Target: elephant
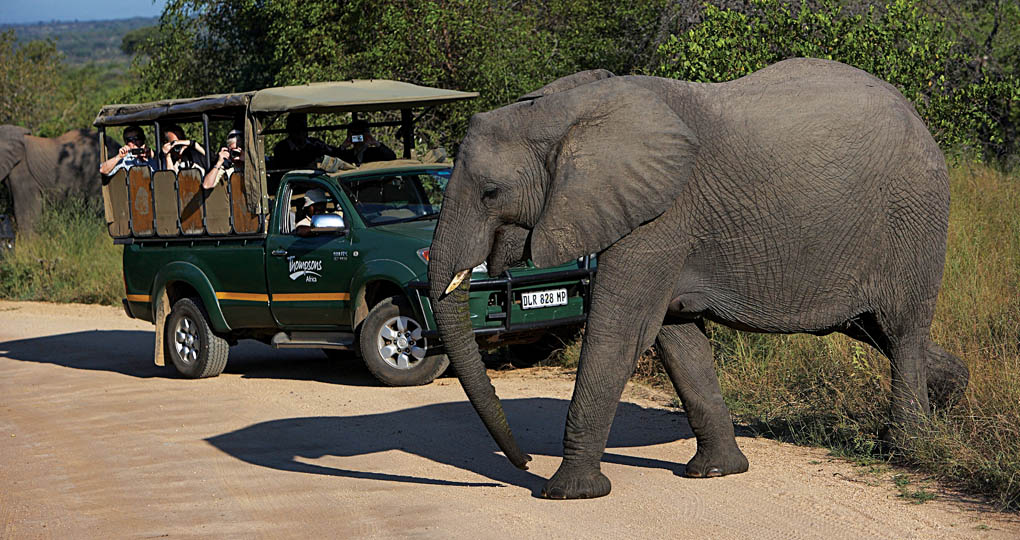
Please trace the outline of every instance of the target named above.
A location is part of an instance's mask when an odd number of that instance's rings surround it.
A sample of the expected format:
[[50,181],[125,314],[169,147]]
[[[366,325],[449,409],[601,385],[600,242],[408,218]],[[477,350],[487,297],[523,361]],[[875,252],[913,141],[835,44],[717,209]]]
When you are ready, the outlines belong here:
[[[83,197],[93,201],[101,196],[101,187],[99,171],[100,157],[99,134],[83,129],[69,131],[56,138],[33,137],[28,130],[20,126],[4,125],[0,127],[0,181],[6,181],[12,197],[16,221],[19,231],[23,233],[31,232],[42,209],[44,200],[61,200],[71,197]],[[112,156],[120,147],[111,138],[107,138],[107,147]]]
[[698,450],[686,466],[686,477],[713,477],[746,472],[749,463],[736,443],[734,428],[720,390],[704,322],[710,321],[745,332],[826,334],[838,332],[873,346],[892,363],[891,411],[886,438],[894,444],[917,431],[932,402],[942,406],[958,398],[970,379],[966,365],[931,340],[930,331],[944,267],[949,209],[948,174],[944,156],[914,108],[895,87],[860,70],[831,60],[787,59],[735,80],[721,83],[696,83],[646,76],[618,76],[601,69],[563,77],[509,105],[471,116],[449,181],[430,252],[429,295],[440,336],[465,393],[505,456],[520,469],[531,459],[518,447],[478,352],[467,310],[470,270],[485,260],[492,277],[530,258],[537,267],[550,267],[596,252],[598,264],[564,436],[562,464],[542,489],[544,498],[597,498],[609,494],[612,484],[599,468],[619,398],[640,354],[655,343],[694,432]]

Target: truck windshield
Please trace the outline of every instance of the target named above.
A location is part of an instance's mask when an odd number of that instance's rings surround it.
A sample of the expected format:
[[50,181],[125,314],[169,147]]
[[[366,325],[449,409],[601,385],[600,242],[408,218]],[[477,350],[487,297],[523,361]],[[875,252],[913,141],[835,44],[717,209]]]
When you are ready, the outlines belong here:
[[441,208],[443,194],[451,173],[449,169],[429,171],[422,171],[366,177],[353,178],[342,182],[357,211],[368,226],[423,219],[428,219],[437,217]]

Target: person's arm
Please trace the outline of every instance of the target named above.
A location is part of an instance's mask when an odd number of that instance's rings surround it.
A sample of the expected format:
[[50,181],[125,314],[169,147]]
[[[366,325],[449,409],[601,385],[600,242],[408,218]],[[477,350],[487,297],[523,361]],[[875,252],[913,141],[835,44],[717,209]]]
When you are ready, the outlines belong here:
[[118,154],[104,162],[100,165],[99,172],[104,175],[109,175],[116,166],[127,154],[129,150],[128,146],[123,146],[118,150]]
[[218,154],[218,159],[216,164],[205,176],[202,185],[203,188],[208,189],[215,187],[224,171],[224,162],[229,156],[229,150],[225,147],[223,147]]

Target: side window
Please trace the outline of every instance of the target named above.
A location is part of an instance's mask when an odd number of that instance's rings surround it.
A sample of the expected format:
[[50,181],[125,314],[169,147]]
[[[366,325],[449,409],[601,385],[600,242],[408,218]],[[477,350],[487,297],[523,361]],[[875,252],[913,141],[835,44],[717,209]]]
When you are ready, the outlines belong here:
[[309,225],[312,215],[319,214],[333,214],[343,216],[342,208],[338,203],[335,194],[325,185],[312,182],[291,182],[284,191],[284,200],[289,201],[288,206],[283,206],[283,201],[280,201],[281,210],[280,229],[281,234],[294,234],[298,226]]

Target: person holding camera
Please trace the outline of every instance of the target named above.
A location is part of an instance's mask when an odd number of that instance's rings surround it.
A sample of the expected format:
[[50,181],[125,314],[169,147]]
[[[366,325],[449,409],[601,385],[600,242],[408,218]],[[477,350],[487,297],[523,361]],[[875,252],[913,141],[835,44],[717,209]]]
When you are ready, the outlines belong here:
[[102,175],[111,176],[121,169],[129,169],[136,166],[149,166],[150,172],[159,168],[153,151],[146,147],[146,140],[143,130],[138,125],[130,125],[124,129],[123,135],[125,143],[119,150],[117,155],[112,157],[100,164],[99,170]]
[[225,147],[221,148],[217,155],[218,157],[216,165],[205,175],[202,185],[204,189],[211,189],[217,185],[223,178],[228,178],[235,172],[241,172],[243,169],[244,159],[243,146],[240,140],[242,136],[242,132],[235,129],[228,134]]
[[340,146],[341,153],[339,157],[346,162],[356,165],[370,162],[392,160],[397,159],[394,151],[372,136],[368,122],[361,120],[356,120],[349,125],[347,138]]
[[166,168],[175,172],[188,168],[194,168],[199,169],[201,175],[205,175],[205,168],[200,164],[204,161],[200,158],[205,155],[205,149],[195,141],[188,140],[182,128],[176,124],[171,124],[164,132],[165,142],[162,148],[165,159]]

